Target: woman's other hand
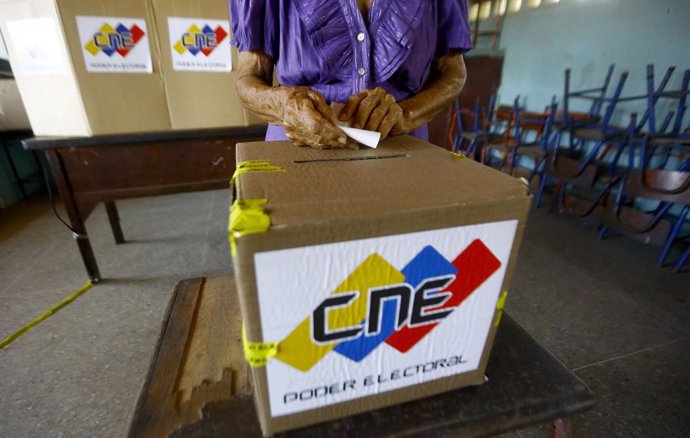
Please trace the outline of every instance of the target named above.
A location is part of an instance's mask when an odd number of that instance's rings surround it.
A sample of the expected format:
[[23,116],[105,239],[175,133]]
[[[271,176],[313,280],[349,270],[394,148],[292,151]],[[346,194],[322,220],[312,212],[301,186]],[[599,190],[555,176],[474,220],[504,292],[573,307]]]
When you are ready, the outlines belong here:
[[385,140],[392,131],[395,134],[410,132],[406,128],[406,124],[404,114],[402,108],[398,105],[393,96],[388,93],[380,86],[372,90],[368,89],[350,97],[338,115],[339,121],[351,121],[351,127],[373,131],[377,131],[381,133],[381,140]]

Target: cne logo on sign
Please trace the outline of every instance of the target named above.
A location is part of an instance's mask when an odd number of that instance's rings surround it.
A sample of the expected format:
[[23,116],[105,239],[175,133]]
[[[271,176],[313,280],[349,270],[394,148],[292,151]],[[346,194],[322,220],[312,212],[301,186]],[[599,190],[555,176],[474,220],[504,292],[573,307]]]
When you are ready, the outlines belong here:
[[333,350],[340,355],[357,362],[361,361],[384,342],[402,353],[406,353],[441,323],[468,297],[500,268],[501,263],[482,241],[477,238],[451,262],[431,246],[426,246],[400,272],[378,254],[372,254],[349,275],[347,279],[281,342],[276,358],[297,369],[306,372]]
[[106,22],[83,47],[95,57],[102,52],[111,57],[116,53],[125,58],[143,37],[145,33],[140,27],[135,24],[130,28],[120,23],[114,28]]
[[195,56],[200,53],[207,57],[213,52],[228,35],[228,32],[219,25],[214,30],[207,24],[200,28],[194,23],[180,38],[172,47],[181,55],[187,52]]

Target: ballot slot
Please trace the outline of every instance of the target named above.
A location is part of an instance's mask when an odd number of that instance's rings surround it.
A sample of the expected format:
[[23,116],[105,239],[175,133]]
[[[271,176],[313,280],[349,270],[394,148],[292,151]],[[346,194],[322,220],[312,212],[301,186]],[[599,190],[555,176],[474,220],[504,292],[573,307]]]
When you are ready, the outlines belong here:
[[335,158],[310,159],[304,160],[296,160],[292,162],[296,164],[301,164],[323,162],[344,162],[353,161],[376,160],[383,159],[406,158],[410,156],[407,154],[397,154],[393,155],[366,156]]

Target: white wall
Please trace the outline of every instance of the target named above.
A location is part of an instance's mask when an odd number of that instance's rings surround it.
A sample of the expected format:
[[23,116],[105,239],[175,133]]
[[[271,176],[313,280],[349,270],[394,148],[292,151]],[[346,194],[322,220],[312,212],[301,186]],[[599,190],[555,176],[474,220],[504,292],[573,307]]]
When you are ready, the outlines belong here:
[[[528,109],[543,110],[555,93],[560,103],[563,94],[564,72],[565,67],[572,67],[572,83],[574,90],[601,86],[609,64],[616,63],[613,86],[625,69],[630,72],[623,95],[645,94],[646,90],[646,64],[655,63],[658,81],[670,65],[678,66],[668,90],[679,88],[683,71],[690,68],[690,0],[560,0],[557,4],[543,5],[536,9],[527,9],[523,4],[522,11],[505,16],[501,38],[501,48],[506,52],[499,100],[510,104],[516,95],[526,96]],[[637,107],[629,104],[624,107],[625,112],[636,111],[642,113],[646,107],[642,103]],[[616,119],[619,124],[628,117],[620,113]],[[589,103],[580,108],[587,109]]]

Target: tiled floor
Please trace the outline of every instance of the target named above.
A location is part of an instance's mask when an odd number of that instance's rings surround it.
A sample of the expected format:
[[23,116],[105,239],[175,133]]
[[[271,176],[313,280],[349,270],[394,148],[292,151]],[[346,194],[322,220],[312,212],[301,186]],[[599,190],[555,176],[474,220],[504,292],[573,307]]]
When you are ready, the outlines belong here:
[[[118,202],[127,244],[115,246],[104,209],[99,205],[87,222],[102,273],[106,280],[0,352],[0,437],[67,436],[123,436],[139,392],[172,288],[179,279],[201,275],[214,276],[231,274],[226,235],[228,192],[213,191]],[[597,407],[573,419],[578,437],[684,437],[690,429],[690,311],[690,274],[673,274],[670,268],[656,269],[655,260],[658,250],[620,237],[598,242],[592,231],[569,218],[537,211],[532,214],[508,302],[508,310],[519,323],[577,373],[597,394]],[[1,339],[81,286],[86,277],[70,233],[55,219],[45,199],[36,199],[0,213],[0,294],[2,298]],[[546,425],[508,434],[504,437],[548,437],[550,432]]]

